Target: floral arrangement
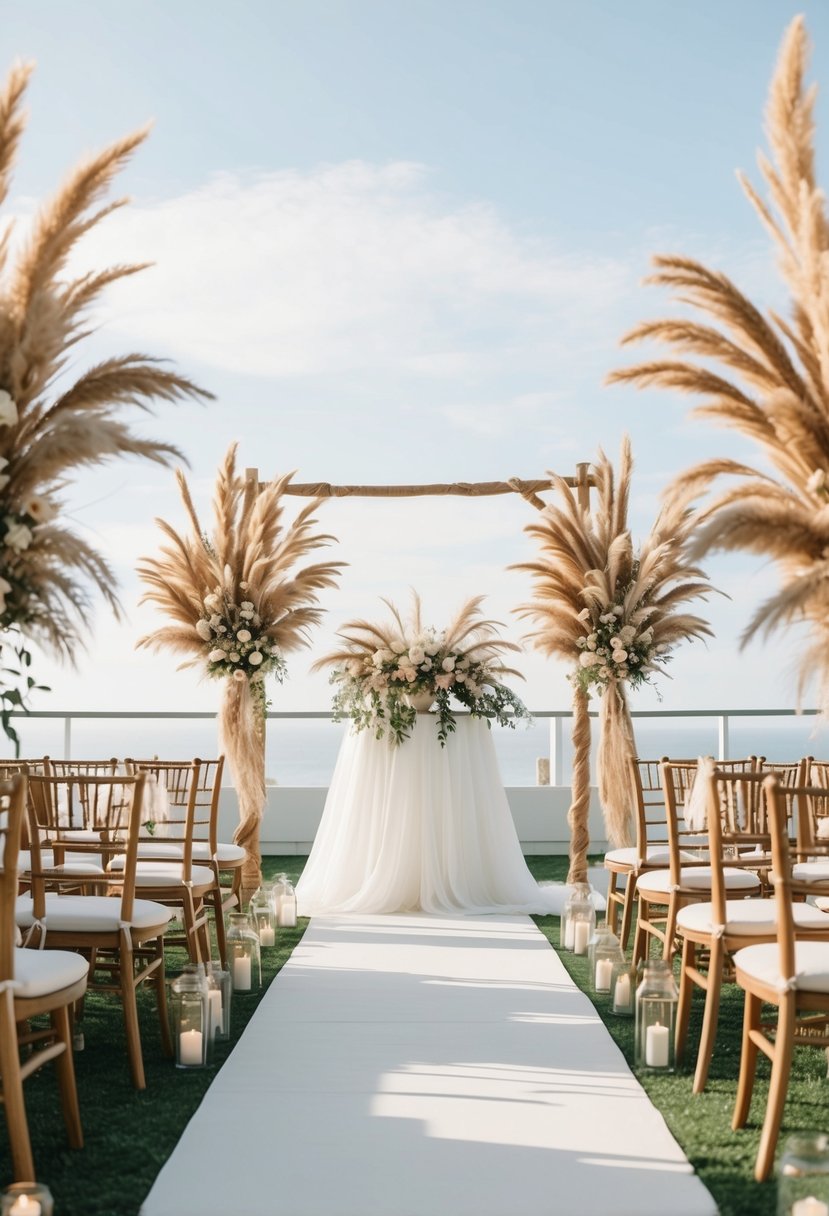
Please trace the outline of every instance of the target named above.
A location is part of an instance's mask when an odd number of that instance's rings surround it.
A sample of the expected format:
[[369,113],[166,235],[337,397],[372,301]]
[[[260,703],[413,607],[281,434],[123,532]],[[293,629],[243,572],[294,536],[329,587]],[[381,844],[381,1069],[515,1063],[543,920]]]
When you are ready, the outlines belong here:
[[641,603],[632,605],[629,601],[630,593],[635,586],[635,579],[618,595],[620,603],[606,604],[598,599],[578,614],[577,618],[589,632],[579,635],[576,643],[580,651],[578,666],[569,678],[587,693],[595,685],[602,690],[623,679],[634,689],[650,682],[654,673],[661,670],[660,665],[670,661],[669,648],[665,643],[654,644],[654,628],[646,623],[656,608]]
[[[41,205],[25,235],[17,233],[14,219],[5,224],[0,242],[0,631],[0,727],[18,748],[19,742],[10,720],[12,712],[28,709],[27,694],[42,688],[31,675],[30,638],[62,658],[72,659],[82,643],[90,615],[90,588],[98,591],[115,612],[119,612],[115,577],[104,557],[62,519],[61,490],[88,468],[125,455],[166,463],[178,454],[173,447],[133,432],[126,414],[148,413],[153,402],[211,396],[146,355],[132,354],[110,357],[72,377],[66,363],[77,366],[79,345],[89,332],[88,312],[108,285],[141,270],[142,266],[122,264],[72,277],[65,272],[78,240],[124,201],[100,205],[111,181],[146,137],[146,129],[122,139],[77,166],[51,198]],[[19,141],[26,125],[22,106],[32,67],[18,63],[0,88],[0,205],[7,199]]]
[[[232,589],[219,585],[203,599],[204,614],[195,622],[195,630],[205,645],[208,675],[212,677],[229,677],[238,681],[249,680],[254,700],[263,714],[266,710],[264,683],[266,677],[271,674],[282,684],[287,672],[286,664],[279,646],[274,644],[263,627],[262,618],[253,601],[246,599],[237,604],[234,600]],[[247,594],[251,588],[246,581],[241,581],[238,589]]]
[[481,597],[469,599],[450,626],[442,632],[422,624],[420,598],[414,593],[412,618],[405,622],[394,605],[385,599],[395,623],[390,627],[359,621],[348,623],[338,635],[347,645],[315,663],[314,670],[333,665],[330,680],[336,687],[333,700],[334,720],[351,719],[356,731],[371,729],[378,740],[387,734],[394,745],[408,738],[417,716],[417,702],[430,700],[435,704],[438,741],[444,746],[449,733],[455,729],[452,697],[473,716],[494,720],[500,725],[514,727],[517,720],[530,718],[523,702],[502,682],[505,676],[521,674],[503,665],[500,654],[520,648],[495,636],[499,623],[480,618]]

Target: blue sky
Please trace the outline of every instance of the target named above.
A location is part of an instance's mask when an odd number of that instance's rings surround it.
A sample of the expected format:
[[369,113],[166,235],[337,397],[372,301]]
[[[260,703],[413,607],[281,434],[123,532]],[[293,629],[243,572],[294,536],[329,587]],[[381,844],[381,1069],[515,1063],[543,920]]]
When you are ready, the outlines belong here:
[[[723,269],[763,304],[783,303],[766,239],[734,177],[737,166],[753,172],[768,83],[785,26],[801,10],[815,45],[820,165],[829,142],[829,7],[814,0],[699,0],[695,3],[528,0],[363,0],[236,3],[4,0],[0,36],[4,63],[20,56],[38,62],[11,210],[24,217],[78,157],[153,118],[154,132],[120,181],[134,202],[91,235],[78,253],[77,268],[114,260],[154,260],[155,268],[113,290],[76,368],[106,353],[136,349],[170,357],[219,398],[212,406],[164,408],[147,428],[187,452],[195,494],[207,509],[214,470],[231,440],[264,477],[296,468],[300,480],[387,482],[542,476],[547,468],[566,473],[631,433],[637,466],[632,522],[636,533],[648,528],[666,482],[689,463],[716,454],[757,455],[746,443],[687,418],[690,400],[602,386],[606,372],[630,359],[617,342],[631,324],[666,312],[666,300],[640,284],[652,252],[687,252]],[[331,504],[320,521],[342,541],[337,556],[351,563],[313,647],[319,653],[347,617],[372,614],[380,594],[402,601],[412,583],[421,589],[436,625],[468,594],[487,593],[491,611],[505,620],[531,589],[524,578],[504,568],[534,553],[522,530],[532,513],[520,500]],[[134,655],[133,643],[157,618],[139,606],[134,563],[159,544],[152,516],[182,521],[170,472],[123,464],[88,478],[71,492],[69,512],[114,561],[128,619],[119,627],[99,608],[92,647],[75,674],[40,660],[52,708],[200,708],[217,703],[219,689],[173,671],[174,660]],[[685,649],[662,689],[665,708],[795,704],[791,639],[738,652],[738,634],[774,578],[774,569],[746,559],[708,562],[713,581],[734,597],[709,605],[716,641]],[[329,700],[324,678],[306,676],[312,654],[293,657],[291,681],[274,696],[274,708],[324,708]],[[569,704],[563,667],[526,656],[526,699],[537,709]],[[656,695],[644,691],[635,707],[653,708]]]

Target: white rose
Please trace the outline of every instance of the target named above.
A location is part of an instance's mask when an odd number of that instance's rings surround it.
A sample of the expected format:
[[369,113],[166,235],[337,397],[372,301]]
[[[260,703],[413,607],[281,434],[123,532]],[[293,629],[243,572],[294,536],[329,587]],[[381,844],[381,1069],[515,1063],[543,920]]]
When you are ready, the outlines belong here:
[[24,500],[22,507],[23,512],[32,518],[38,523],[47,522],[55,517],[57,512],[55,506],[46,498],[36,495],[31,495]]
[[225,652],[218,648],[211,651],[208,657],[210,662],[222,662],[225,658]]
[[619,648],[614,648],[612,657],[614,662],[618,664],[624,663],[629,658],[626,650]]
[[29,547],[33,538],[33,534],[30,528],[23,524],[11,521],[7,517],[6,521],[8,526],[4,539],[5,544],[16,551],[21,552]]
[[593,652],[588,650],[581,653],[579,657],[580,666],[584,668],[592,667],[601,662],[598,656]]
[[605,679],[609,679],[612,673],[609,668],[603,665],[599,670],[599,674],[600,678]]
[[443,660],[441,666],[444,672],[452,672],[455,667],[455,661],[454,657],[449,656]]
[[457,683],[463,683],[467,680],[467,676],[464,672],[456,671],[455,675]]
[[231,652],[228,657],[231,662],[236,663],[240,661],[240,655],[235,652]]
[[409,660],[413,665],[418,666],[425,661],[425,651],[422,647],[414,646],[409,649]]
[[263,655],[258,651],[254,651],[248,656],[248,660],[251,665],[256,666],[260,665],[263,661]]
[[199,619],[196,623],[195,628],[200,638],[210,641],[212,637],[212,632],[209,622],[203,619]]
[[630,625],[624,625],[619,632],[619,637],[624,644],[629,644],[634,639],[636,630],[634,626]]
[[622,616],[624,612],[624,608],[619,605],[614,605],[611,610],[615,616]]
[[243,681],[247,678],[245,672],[240,669],[236,669],[233,673],[233,678],[239,682]]
[[0,426],[4,426],[15,425],[18,421],[18,410],[16,404],[9,393],[4,390],[0,390]]
[[220,600],[218,595],[214,594],[210,594],[204,598],[204,605],[210,612],[217,610],[220,606]]
[[249,601],[244,601],[240,604],[240,608],[245,611],[254,611],[254,606],[253,602]]
[[237,631],[236,636],[237,640],[243,643],[248,642],[252,639],[252,634],[246,629],[242,629]]

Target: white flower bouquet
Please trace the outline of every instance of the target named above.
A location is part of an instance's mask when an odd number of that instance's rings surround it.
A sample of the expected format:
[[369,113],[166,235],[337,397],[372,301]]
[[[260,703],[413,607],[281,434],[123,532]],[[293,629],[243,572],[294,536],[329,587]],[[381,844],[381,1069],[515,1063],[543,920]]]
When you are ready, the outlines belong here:
[[385,600],[394,621],[389,627],[360,621],[349,622],[338,634],[346,646],[316,662],[314,670],[333,666],[330,678],[336,689],[333,700],[334,720],[351,719],[356,730],[371,729],[378,739],[387,734],[394,745],[406,739],[416,719],[415,701],[430,695],[434,704],[438,738],[442,747],[455,726],[452,698],[471,714],[510,727],[530,716],[521,700],[502,682],[507,675],[522,678],[518,672],[504,665],[500,655],[520,648],[496,636],[499,623],[480,618],[481,596],[468,600],[448,629],[440,631],[422,624],[419,596],[414,595],[412,617],[405,622],[393,604]]

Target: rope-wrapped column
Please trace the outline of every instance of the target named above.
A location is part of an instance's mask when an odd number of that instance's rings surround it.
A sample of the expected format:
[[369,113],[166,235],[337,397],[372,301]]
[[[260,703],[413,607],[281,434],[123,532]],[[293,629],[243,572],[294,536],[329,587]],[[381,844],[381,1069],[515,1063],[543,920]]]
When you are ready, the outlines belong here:
[[630,759],[636,755],[632,722],[624,686],[615,682],[607,688],[602,696],[599,716],[600,732],[597,754],[597,783],[605,820],[607,836],[611,845],[616,848],[628,846],[632,843],[632,808],[630,794]]
[[242,873],[242,900],[244,904],[261,884],[260,828],[266,800],[265,769],[265,719],[251,694],[249,680],[227,679],[219,717],[219,734],[221,746],[228,758],[236,789],[239,811],[239,824],[234,835],[234,842],[247,850]]
[[567,882],[587,882],[587,855],[590,841],[588,825],[590,797],[590,748],[591,736],[587,693],[577,686],[574,691],[572,737],[573,753],[571,803],[568,814],[568,822],[570,830],[570,863]]

